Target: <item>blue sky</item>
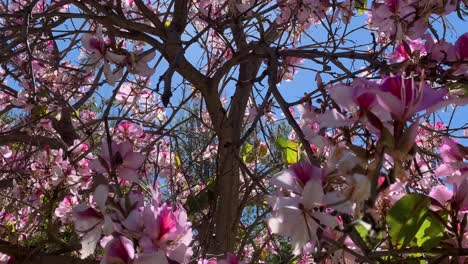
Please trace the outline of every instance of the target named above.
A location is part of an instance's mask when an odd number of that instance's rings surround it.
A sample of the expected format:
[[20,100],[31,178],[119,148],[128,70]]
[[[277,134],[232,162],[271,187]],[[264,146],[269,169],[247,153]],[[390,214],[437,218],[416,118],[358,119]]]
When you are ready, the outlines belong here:
[[[291,102],[300,99],[304,94],[304,92],[310,92],[316,88],[315,77],[315,73],[312,71],[300,69],[291,82],[282,82],[279,88],[286,100]],[[447,41],[453,42],[462,34],[466,32],[467,22],[460,20],[454,12],[447,17],[448,24],[446,36]],[[371,39],[370,31],[364,28],[356,31],[348,38],[350,46],[354,41],[356,45],[370,43]],[[456,111],[452,122],[452,126],[462,126],[466,124],[468,111],[466,107]],[[327,34],[321,25],[316,26],[312,25],[308,31],[317,40],[326,40]],[[197,45],[193,45],[185,55],[193,63],[197,63],[202,54],[201,50]],[[167,63],[163,61],[158,68],[155,75],[151,79],[151,87],[154,88],[158,81],[160,75],[162,75],[167,67]],[[353,18],[348,28],[355,28],[364,25],[368,15],[364,14]],[[439,113],[441,120],[446,121],[453,115],[450,107],[445,111]],[[113,88],[109,87],[108,85],[104,85],[98,92],[105,97],[109,96]],[[76,50],[69,54],[68,59],[77,62],[78,56],[78,51]],[[181,99],[180,91],[176,91],[171,101],[175,104]],[[320,69],[310,61],[306,61],[302,66]],[[232,86],[222,94],[228,99],[233,91]],[[442,32],[444,27],[438,22],[435,27],[438,32]],[[181,80],[180,76],[176,76],[173,81],[173,86],[177,85]],[[311,42],[304,37],[303,42],[298,44],[298,46],[310,44]],[[321,75],[326,83],[331,78],[326,75]],[[356,63],[353,69],[358,69],[364,65]],[[351,68],[350,62],[345,60],[344,65]],[[66,45],[59,43],[59,47],[62,48]],[[68,23],[62,27],[70,27]],[[361,47],[362,51],[366,50],[366,47]],[[150,64],[154,65],[155,61]]]

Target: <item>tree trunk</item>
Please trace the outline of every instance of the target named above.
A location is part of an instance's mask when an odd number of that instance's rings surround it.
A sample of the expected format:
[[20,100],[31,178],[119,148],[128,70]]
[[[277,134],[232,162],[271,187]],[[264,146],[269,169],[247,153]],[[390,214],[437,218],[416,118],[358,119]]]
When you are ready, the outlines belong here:
[[239,162],[238,158],[239,152],[239,148],[236,144],[239,139],[239,131],[235,131],[231,128],[225,128],[219,138],[218,153],[218,177],[216,189],[218,195],[215,216],[215,234],[210,253],[218,255],[228,251],[232,252],[235,246],[237,231],[237,218],[239,194]]
[[239,75],[239,80],[236,86],[236,90],[231,100],[230,110],[227,117],[224,121],[221,128],[218,132],[218,172],[216,186],[217,199],[215,217],[215,233],[210,244],[208,252],[211,255],[221,255],[227,252],[234,252],[237,239],[238,221],[242,209],[239,206],[239,179],[240,159],[239,155],[242,142],[240,142],[244,116],[248,101],[253,85],[252,81],[256,76],[261,62],[247,62],[240,64]]

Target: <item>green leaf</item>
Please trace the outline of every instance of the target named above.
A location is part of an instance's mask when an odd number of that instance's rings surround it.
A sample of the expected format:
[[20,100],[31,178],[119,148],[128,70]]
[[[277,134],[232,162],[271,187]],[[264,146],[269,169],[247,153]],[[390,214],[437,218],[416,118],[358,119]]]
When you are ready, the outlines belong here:
[[359,234],[362,239],[365,240],[369,232],[369,230],[367,228],[360,224],[356,225],[355,224],[355,228],[356,230]]
[[242,151],[242,158],[244,162],[249,163],[253,162],[255,159],[254,147],[252,144],[246,143],[243,148]]
[[181,168],[182,163],[181,162],[180,156],[179,155],[175,155],[176,168]]
[[415,244],[420,247],[427,250],[438,246],[440,242],[444,235],[445,226],[444,225],[447,220],[447,216],[446,212],[444,215],[438,217],[436,216],[437,212],[433,212],[428,210],[426,217],[419,230],[415,236]]
[[389,230],[389,234],[392,242],[397,248],[402,248],[410,243],[419,231],[428,217],[428,208],[430,204],[430,198],[426,196],[417,194],[407,194],[400,199],[389,211],[386,218]]
[[31,115],[34,119],[38,119],[43,117],[48,114],[49,111],[48,106],[40,105],[35,105],[31,110]]
[[367,2],[369,1],[365,0],[356,0],[355,3],[355,7],[357,11],[358,15],[363,15],[367,8]]
[[299,144],[284,137],[280,136],[277,139],[277,143],[283,154],[283,157],[285,161],[285,163],[289,165],[295,163],[299,161],[298,152],[298,146]]

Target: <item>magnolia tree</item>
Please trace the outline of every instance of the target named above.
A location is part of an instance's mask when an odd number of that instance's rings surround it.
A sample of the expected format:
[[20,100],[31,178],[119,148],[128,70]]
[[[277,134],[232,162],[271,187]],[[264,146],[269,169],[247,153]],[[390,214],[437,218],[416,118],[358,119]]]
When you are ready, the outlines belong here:
[[465,263],[468,252],[468,172],[465,119],[468,87],[468,33],[460,32],[468,3],[464,0],[137,0],[1,0],[0,9],[0,263],[203,263]]

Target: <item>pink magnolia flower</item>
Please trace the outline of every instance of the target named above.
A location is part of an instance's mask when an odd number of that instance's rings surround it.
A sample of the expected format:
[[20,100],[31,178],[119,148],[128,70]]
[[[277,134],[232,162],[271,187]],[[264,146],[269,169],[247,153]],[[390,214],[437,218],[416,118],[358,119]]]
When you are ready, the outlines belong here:
[[117,263],[122,264],[132,264],[135,257],[135,251],[133,242],[129,239],[123,236],[115,236],[105,244],[104,252],[105,252],[104,256],[100,263],[103,264],[113,264]]
[[200,260],[199,259],[198,264],[243,264],[244,262],[238,260],[238,259],[235,255],[231,253],[227,253],[226,258],[227,259],[222,259],[218,260],[213,258],[214,259],[205,260],[207,259]]
[[89,63],[92,64],[96,63],[102,58],[106,55],[107,45],[105,41],[104,40],[102,32],[102,27],[99,26],[96,30],[96,34],[92,34],[86,33],[82,35],[81,41],[83,45],[84,48],[90,53],[89,56],[90,60]]
[[455,72],[454,74],[459,75],[464,75],[464,76],[468,75],[468,62],[467,64],[468,56],[468,32],[460,36],[455,43],[455,46],[456,56],[460,63],[454,66]]
[[389,201],[392,205],[395,203],[406,194],[406,188],[405,190],[406,183],[398,180],[396,182],[392,184],[385,190],[381,193],[382,197],[389,200]]
[[468,157],[468,154],[465,147],[459,144],[452,139],[447,137],[442,138],[442,143],[439,148],[441,156],[443,163],[439,165],[435,171],[435,175],[438,177],[449,176],[456,176],[449,180],[454,184],[458,184],[463,178],[462,174],[468,170],[468,163],[463,161]]
[[431,192],[430,190],[429,196],[439,202],[441,206],[445,206],[449,200],[453,197],[453,192],[447,186],[443,185],[438,185],[433,187],[432,186]]
[[126,121],[121,121],[117,127],[116,132],[119,138],[124,139],[129,139],[131,140],[143,138],[145,137],[145,133],[141,127],[136,124]]
[[62,202],[60,202],[56,210],[55,211],[55,216],[59,218],[61,218],[65,220],[69,217],[71,212],[74,205],[78,204],[78,201],[76,196],[74,195],[66,195]]
[[467,211],[468,209],[468,178],[464,178],[460,184],[459,185],[459,186],[456,185],[454,189],[455,189],[454,201],[460,211]]
[[81,41],[84,48],[90,53],[88,54],[90,61],[89,59],[88,64],[92,67],[96,66],[103,59],[103,71],[109,84],[113,85],[115,81],[121,78],[123,74],[123,67],[118,67],[112,71],[110,63],[121,64],[125,60],[125,56],[116,54],[108,50],[108,46],[103,37],[102,28],[100,25],[96,30],[96,34],[91,34],[87,33],[82,35]]
[[140,51],[135,53],[130,53],[127,57],[129,67],[128,68],[130,73],[136,74],[141,76],[144,77],[150,77],[154,74],[155,70],[149,67],[148,64],[151,60],[153,60],[155,56],[155,52],[153,51],[146,54],[142,54],[144,53]]
[[455,61],[456,58],[455,49],[454,45],[443,40],[436,42],[434,40],[429,34],[425,34],[424,39],[426,40],[425,47],[427,51],[429,59],[435,61],[439,63],[445,61]]
[[0,264],[6,264],[15,263],[15,259],[7,255],[0,252]]
[[300,194],[305,185],[308,181],[313,179],[316,180],[321,181],[324,176],[324,171],[320,168],[310,164],[306,162],[299,162],[293,164],[285,171],[279,173],[274,176],[270,182],[272,184],[280,188],[291,191],[297,194]]
[[[416,23],[416,9],[412,4],[405,0],[378,0],[380,1],[375,1],[369,14],[370,15],[368,23],[371,28],[376,29],[380,32],[384,33],[392,38],[395,38],[400,41],[411,29],[406,27],[412,23],[414,28],[419,23]],[[422,29],[418,28],[412,31],[425,33],[427,25],[422,24]],[[414,37],[418,37],[416,33]]]
[[[287,170],[274,176],[271,181],[271,184],[284,190],[276,195],[270,196],[268,200],[273,209],[272,217],[267,220],[268,225],[272,233],[290,237],[293,248],[293,253],[298,256],[302,249],[309,241],[314,242],[317,240],[317,230],[326,226],[334,228],[338,223],[335,218],[325,212],[324,195],[322,188],[322,180],[323,170],[307,163],[295,163]],[[283,192],[289,192],[289,196],[284,196]]]
[[390,61],[392,63],[400,63],[406,60],[410,59],[414,56],[417,51],[419,56],[424,55],[426,52],[424,44],[421,39],[417,39],[413,40],[408,38],[405,42],[409,48],[410,53],[408,53],[407,49],[406,49],[404,44],[400,44],[396,46],[395,51],[389,55]]
[[102,143],[102,158],[95,159],[90,162],[90,168],[95,171],[102,173],[106,173],[110,174],[114,168],[117,173],[117,176],[123,179],[133,182],[139,182],[138,170],[143,164],[145,160],[145,156],[140,153],[134,152],[132,151],[133,147],[132,143],[128,142],[123,142],[119,144],[112,142],[111,147],[112,151],[112,155],[109,154],[109,147],[105,139]]
[[377,95],[378,101],[380,105],[391,113],[393,117],[401,121],[408,120],[414,114],[418,112],[429,108],[444,100],[447,90],[443,89],[435,90],[430,85],[423,81],[417,83],[411,78],[403,78],[400,76],[396,76],[392,77],[388,77],[384,78],[380,87],[380,91],[374,91]]
[[184,209],[179,208],[175,211],[165,203],[161,207],[157,208],[153,206],[145,207],[143,214],[143,222],[145,230],[144,234],[139,242],[142,247],[144,252],[149,254],[163,250],[166,254],[168,258],[181,263],[187,263],[192,253],[189,243],[191,242],[192,238],[191,224],[187,220],[187,215]]
[[136,88],[132,87],[133,86],[125,82],[120,88],[116,96],[116,100],[123,105],[131,105],[137,102],[136,100],[138,97],[138,92]]
[[331,128],[350,125],[358,121],[364,122],[370,130],[374,132],[378,132],[378,128],[375,127],[373,120],[368,118],[368,112],[372,113],[375,116],[382,121],[387,121],[392,119],[388,110],[384,109],[378,102],[378,99],[376,94],[380,92],[378,83],[362,78],[356,78],[350,86],[342,84],[338,84],[330,88],[329,91],[330,96],[337,104],[340,108],[342,112],[345,111],[351,114],[351,118],[343,115],[335,109],[330,110],[329,113],[322,114],[319,118],[319,120],[323,126]]
[[81,204],[74,207],[72,211],[72,216],[75,229],[79,234],[82,234],[81,241],[82,247],[80,251],[80,257],[83,259],[94,253],[97,243],[100,239],[103,231],[105,235],[110,235],[114,230],[112,220],[106,212],[106,202],[109,190],[107,186],[103,185],[99,185],[94,192],[94,199],[99,211],[95,208],[88,205]]
[[447,137],[442,138],[442,143],[440,147],[440,151],[442,160],[446,163],[451,163],[461,161],[463,161],[464,156],[462,153],[462,149],[463,147],[452,139]]
[[268,225],[272,233],[278,234],[284,236],[290,237],[294,255],[299,255],[302,249],[309,241],[314,242],[318,239],[317,234],[317,230],[326,226],[334,228],[338,223],[334,217],[326,213],[322,212],[324,206],[323,201],[324,195],[321,183],[316,180],[309,180],[305,186],[300,196],[290,197],[273,197],[269,199],[274,209],[272,217],[267,220]]

